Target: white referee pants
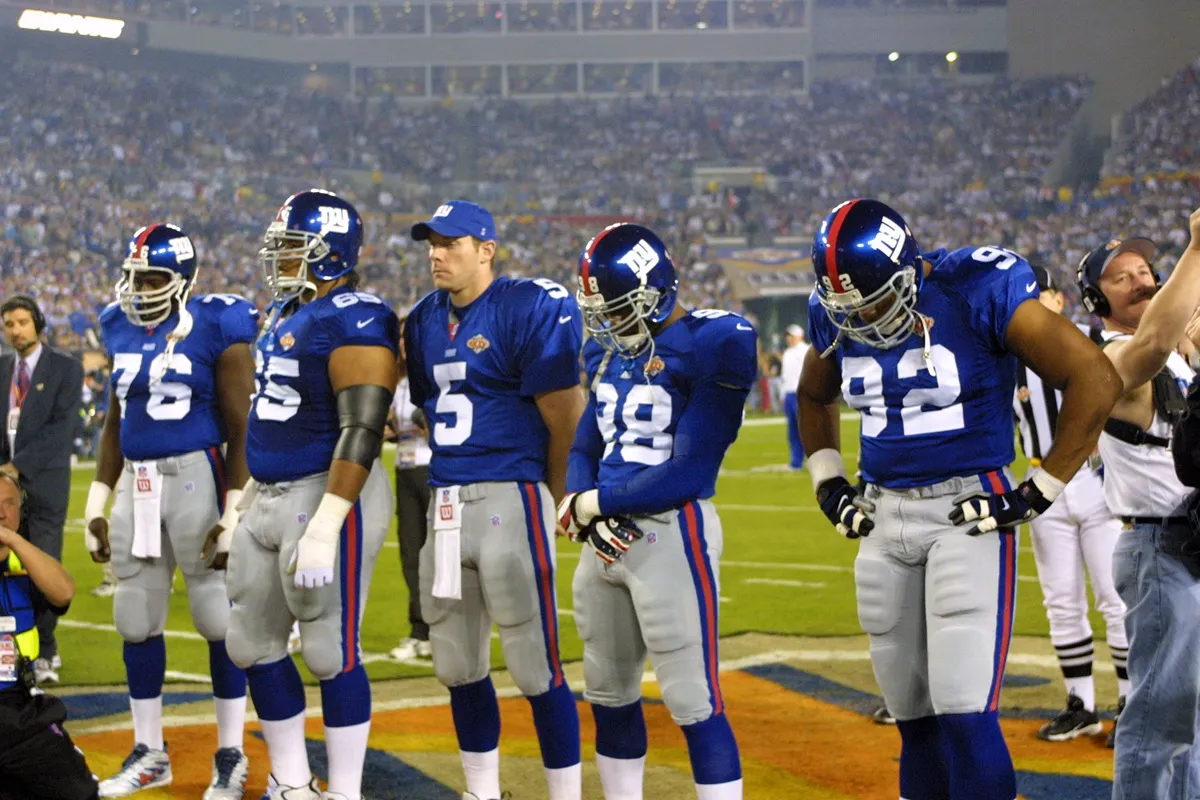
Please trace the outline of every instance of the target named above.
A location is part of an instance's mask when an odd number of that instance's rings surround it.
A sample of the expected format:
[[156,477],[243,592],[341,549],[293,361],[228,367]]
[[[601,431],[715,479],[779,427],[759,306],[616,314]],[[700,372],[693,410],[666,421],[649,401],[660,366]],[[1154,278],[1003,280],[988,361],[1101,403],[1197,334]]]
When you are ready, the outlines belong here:
[[1093,636],[1089,621],[1084,566],[1091,581],[1096,607],[1105,620],[1108,645],[1123,649],[1128,647],[1124,621],[1125,607],[1116,590],[1113,577],[1113,554],[1122,525],[1112,514],[1105,503],[1102,482],[1098,474],[1085,465],[1067,485],[1048,511],[1030,523],[1032,543],[1053,645],[1060,646],[1083,640]]

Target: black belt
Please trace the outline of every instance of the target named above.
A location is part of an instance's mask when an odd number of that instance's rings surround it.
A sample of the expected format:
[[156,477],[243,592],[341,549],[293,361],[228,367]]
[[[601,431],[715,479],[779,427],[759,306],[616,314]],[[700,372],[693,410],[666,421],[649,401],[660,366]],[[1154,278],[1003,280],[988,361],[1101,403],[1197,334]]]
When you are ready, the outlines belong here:
[[1154,517],[1142,516],[1119,516],[1121,522],[1128,525],[1149,524],[1165,526],[1176,525],[1184,525],[1189,524],[1188,517],[1184,516]]

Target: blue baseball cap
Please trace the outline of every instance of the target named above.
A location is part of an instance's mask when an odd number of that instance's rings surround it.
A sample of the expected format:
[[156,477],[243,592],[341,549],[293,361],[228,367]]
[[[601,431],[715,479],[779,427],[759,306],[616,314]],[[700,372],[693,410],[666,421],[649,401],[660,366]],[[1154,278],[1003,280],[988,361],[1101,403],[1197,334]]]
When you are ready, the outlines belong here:
[[464,200],[453,200],[439,206],[428,221],[415,224],[411,229],[412,240],[421,241],[429,239],[432,233],[454,238],[469,236],[485,241],[493,241],[497,239],[495,224],[491,213],[480,205]]

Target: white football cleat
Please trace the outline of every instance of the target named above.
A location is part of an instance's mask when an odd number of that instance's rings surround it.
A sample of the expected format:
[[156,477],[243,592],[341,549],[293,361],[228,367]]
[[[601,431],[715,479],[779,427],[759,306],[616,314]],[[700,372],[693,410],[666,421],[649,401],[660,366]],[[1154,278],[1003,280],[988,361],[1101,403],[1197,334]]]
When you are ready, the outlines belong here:
[[323,795],[315,777],[311,778],[309,783],[302,787],[288,787],[280,785],[272,774],[268,779],[267,791],[260,800],[323,800]]
[[248,777],[248,758],[240,748],[221,748],[215,754],[213,760],[212,780],[204,795],[202,800],[243,800],[246,782]]
[[138,742],[123,763],[122,768],[117,774],[101,782],[99,786],[100,797],[105,798],[125,797],[146,789],[169,785],[172,781],[172,772],[169,758],[166,750],[153,750]]
[[405,661],[431,657],[432,651],[430,643],[426,640],[419,640],[412,637],[406,637],[399,642],[398,646],[392,649],[389,654],[392,659],[399,661]]
[[35,677],[35,681],[38,685],[45,683],[59,683],[59,674],[53,666],[51,660],[43,658],[39,658],[35,660],[33,667]]

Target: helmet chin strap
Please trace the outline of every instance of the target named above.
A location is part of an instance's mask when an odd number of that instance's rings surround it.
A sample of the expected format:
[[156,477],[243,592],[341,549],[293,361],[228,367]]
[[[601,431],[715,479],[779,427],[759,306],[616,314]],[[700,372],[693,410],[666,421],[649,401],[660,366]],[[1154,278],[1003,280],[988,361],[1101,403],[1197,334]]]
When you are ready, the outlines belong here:
[[186,306],[191,289],[190,283],[177,300],[179,319],[177,324],[173,331],[168,335],[162,361],[161,367],[152,374],[149,379],[149,384],[152,388],[161,381],[170,368],[177,343],[181,342],[189,335],[193,328],[193,318]]

